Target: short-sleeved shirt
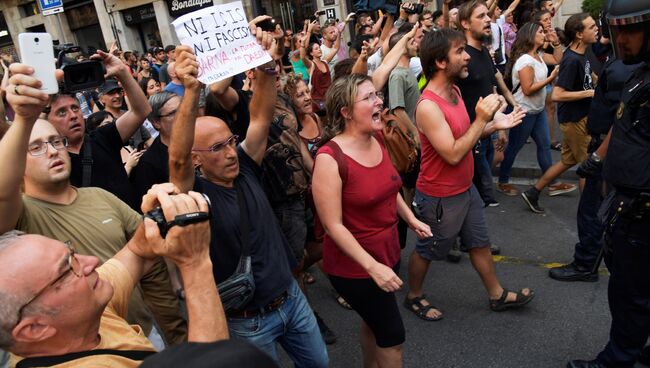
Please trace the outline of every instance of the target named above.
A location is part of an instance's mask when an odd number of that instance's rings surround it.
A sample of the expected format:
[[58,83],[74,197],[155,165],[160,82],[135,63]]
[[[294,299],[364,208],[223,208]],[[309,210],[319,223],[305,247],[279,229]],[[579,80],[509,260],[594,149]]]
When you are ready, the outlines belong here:
[[250,219],[250,232],[252,268],[256,287],[252,302],[244,309],[251,310],[261,308],[286,291],[292,281],[291,266],[290,262],[295,262],[286,240],[261,184],[262,168],[248,156],[241,146],[238,146],[239,172],[232,188],[217,185],[201,177],[196,177],[195,190],[205,193],[210,198],[212,211],[210,254],[213,265],[214,276],[217,283],[224,281],[235,272],[241,253],[240,211],[237,196],[237,186],[242,191]]
[[[129,300],[133,287],[133,279],[124,265],[119,260],[111,259],[96,269],[102,281],[111,283],[114,291],[112,298],[102,313],[99,327],[100,343],[91,350],[105,349],[120,350],[156,351],[145,335],[141,327],[137,325],[129,325],[125,319]],[[142,362],[129,359],[121,356],[108,354],[84,357],[53,366],[61,368],[84,367],[138,367]],[[12,355],[11,367],[24,358]]]
[[[584,54],[579,54],[570,49],[566,49],[560,64],[559,73],[556,82],[556,86],[564,88],[567,91],[582,91],[594,88],[592,77],[591,75],[592,71],[590,62]],[[573,122],[578,122],[588,114],[592,98],[586,98],[575,101],[558,102],[558,120],[560,123]]]
[[164,88],[165,91],[174,93],[179,96],[182,97],[184,96],[184,86],[180,84],[175,83],[171,81]]
[[129,178],[133,184],[137,196],[141,198],[153,185],[167,182],[169,177],[168,152],[168,148],[161,140],[159,135],[141,157],[136,167],[132,170]]
[[471,58],[468,65],[468,77],[457,81],[457,85],[460,89],[465,106],[471,122],[476,119],[475,108],[479,99],[493,93],[493,90],[497,83],[495,75],[497,71],[487,48],[483,47],[481,51],[467,44],[465,50],[469,54]]
[[[322,44],[321,47],[322,55],[321,60],[325,61],[325,57],[326,59],[333,51],[334,53],[334,48],[330,48]],[[328,64],[329,69],[333,76],[334,71],[334,67],[339,60],[338,57],[338,53],[334,55],[334,56]]]
[[69,152],[71,160],[71,170],[70,181],[73,186],[82,187],[83,169],[82,161],[84,153],[84,147],[90,143],[92,152],[91,178],[89,186],[102,188],[113,194],[126,203],[132,208],[136,210],[140,207],[140,199],[136,196],[123,165],[120,153],[123,143],[117,128],[114,123],[110,123],[98,128],[84,138],[84,142],[78,154]]
[[412,72],[410,68],[396,67],[390,74],[388,86],[389,92],[389,102],[390,110],[392,111],[397,108],[404,108],[411,121],[414,121],[415,108],[420,97],[420,92],[418,86],[418,82],[415,76]]
[[534,77],[533,82],[537,83],[546,79],[547,77],[547,65],[540,59],[543,55],[541,51],[540,51],[537,59],[527,54],[525,54],[518,58],[515,63],[512,70],[512,86],[517,89],[514,94],[515,101],[528,113],[538,113],[544,110],[545,106],[546,92],[546,88],[542,88],[533,95],[527,96],[523,93],[523,90],[520,85],[519,72],[526,67],[532,67],[534,72]]
[[170,82],[170,78],[168,73],[167,71],[168,67],[168,63],[166,62],[160,67],[159,78],[159,82],[164,83],[166,84]]

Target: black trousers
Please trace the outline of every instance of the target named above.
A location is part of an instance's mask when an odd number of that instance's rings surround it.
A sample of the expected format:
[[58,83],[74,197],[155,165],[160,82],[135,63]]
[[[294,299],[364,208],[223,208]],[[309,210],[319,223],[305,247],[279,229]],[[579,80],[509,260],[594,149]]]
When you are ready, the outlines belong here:
[[[611,252],[604,258],[611,274],[608,289],[608,297],[612,321],[610,333],[610,339],[606,347],[598,356],[598,360],[612,367],[632,367],[636,361],[647,341],[650,333],[650,215],[642,219],[620,217],[611,230]],[[612,202],[615,207],[622,201],[626,201],[630,198],[618,197]]]

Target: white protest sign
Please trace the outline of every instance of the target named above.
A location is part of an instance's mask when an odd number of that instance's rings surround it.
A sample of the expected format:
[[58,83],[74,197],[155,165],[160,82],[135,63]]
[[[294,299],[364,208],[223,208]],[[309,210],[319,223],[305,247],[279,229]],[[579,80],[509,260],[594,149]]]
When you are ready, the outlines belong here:
[[216,82],[271,61],[272,59],[269,55],[256,41],[255,37],[250,32],[244,10],[241,1],[201,9],[184,15],[172,22],[181,44],[191,46],[196,55],[199,66],[198,78],[202,83],[209,84]]

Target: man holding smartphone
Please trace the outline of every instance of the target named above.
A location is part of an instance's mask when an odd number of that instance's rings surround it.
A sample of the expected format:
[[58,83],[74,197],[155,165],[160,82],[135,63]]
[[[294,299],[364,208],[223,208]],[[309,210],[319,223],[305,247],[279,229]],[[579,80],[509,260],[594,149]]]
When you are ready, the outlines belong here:
[[130,109],[117,118],[115,122],[100,127],[88,135],[85,131],[85,124],[79,102],[74,95],[61,93],[53,96],[50,104],[45,111],[47,120],[54,125],[60,134],[68,139],[68,149],[72,164],[72,171],[70,177],[70,183],[76,187],[97,187],[107,190],[129,205],[134,210],[139,211],[139,199],[136,194],[123,167],[120,151],[122,147],[141,126],[151,110],[150,106],[142,90],[130,74],[127,66],[117,57],[99,50],[92,58],[103,62],[106,70],[106,78],[115,77],[121,86],[122,94],[128,97],[130,104]]

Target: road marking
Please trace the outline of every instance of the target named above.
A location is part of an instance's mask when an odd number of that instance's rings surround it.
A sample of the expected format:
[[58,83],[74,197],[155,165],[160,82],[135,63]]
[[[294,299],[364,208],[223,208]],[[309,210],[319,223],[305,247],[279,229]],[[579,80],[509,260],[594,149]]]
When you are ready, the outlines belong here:
[[[532,265],[540,268],[549,269],[562,266],[566,263],[550,262],[545,263],[532,260],[528,260],[515,257],[511,257],[498,255],[493,255],[493,259],[495,263],[514,264]],[[602,276],[609,276],[608,270],[604,267],[600,267],[598,274]]]

